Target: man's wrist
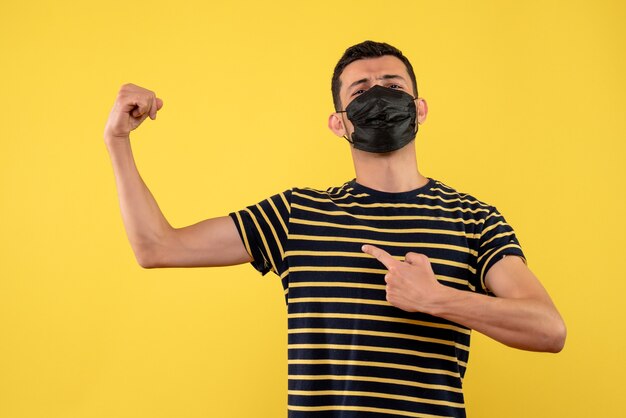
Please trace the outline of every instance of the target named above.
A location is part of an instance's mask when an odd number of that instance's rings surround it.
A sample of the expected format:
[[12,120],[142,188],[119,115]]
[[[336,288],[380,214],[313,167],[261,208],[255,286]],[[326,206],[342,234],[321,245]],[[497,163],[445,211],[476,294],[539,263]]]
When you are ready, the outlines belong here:
[[107,134],[105,132],[104,139],[105,145],[109,148],[115,147],[120,145],[125,146],[129,144],[130,142],[130,136],[128,135],[123,136],[119,136]]
[[428,314],[435,316],[442,316],[447,309],[446,307],[458,294],[459,290],[453,288],[439,283],[436,289],[433,293],[428,305],[425,310]]

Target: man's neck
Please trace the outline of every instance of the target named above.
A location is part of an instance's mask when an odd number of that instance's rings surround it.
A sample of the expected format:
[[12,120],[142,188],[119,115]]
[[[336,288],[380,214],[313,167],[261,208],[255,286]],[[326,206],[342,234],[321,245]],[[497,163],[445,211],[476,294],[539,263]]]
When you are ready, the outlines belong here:
[[357,183],[369,188],[380,191],[394,193],[404,192],[414,190],[426,184],[429,180],[419,172],[416,159],[415,146],[415,142],[413,141],[401,149],[390,153],[380,154],[370,153],[351,148],[356,175],[356,179]]

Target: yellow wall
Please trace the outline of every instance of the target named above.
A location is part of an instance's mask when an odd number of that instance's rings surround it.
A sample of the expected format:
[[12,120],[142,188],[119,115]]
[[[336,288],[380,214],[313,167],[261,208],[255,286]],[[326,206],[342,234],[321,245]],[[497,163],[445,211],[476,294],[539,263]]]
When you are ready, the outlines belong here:
[[0,418],[117,418],[286,417],[286,313],[279,281],[273,276],[260,277],[250,266],[214,269],[142,270],[135,262],[123,230],[110,163],[102,139],[103,126],[120,84],[131,82],[154,89],[166,103],[156,122],[148,121],[132,138],[139,169],[173,226],[181,226],[233,211],[291,186],[328,187],[353,178],[348,145],[325,128],[331,104],[329,87],[332,68],[346,47],[369,38],[395,44],[414,62],[421,94],[430,102],[430,116],[417,137],[422,172],[498,206],[517,230],[532,267],[551,293],[569,326],[566,349],[557,355],[520,352],[476,335],[465,385],[470,417],[603,417],[620,415],[626,369],[624,246],[626,107],[626,6],[621,1],[447,1],[231,2],[111,1],[104,2],[4,1],[0,11]]

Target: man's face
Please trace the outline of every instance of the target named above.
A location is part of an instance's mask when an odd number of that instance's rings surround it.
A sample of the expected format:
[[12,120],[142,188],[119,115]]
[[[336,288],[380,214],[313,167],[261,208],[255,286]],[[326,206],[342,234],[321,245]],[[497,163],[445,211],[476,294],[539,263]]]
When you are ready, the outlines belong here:
[[375,85],[379,85],[385,87],[404,91],[412,96],[414,95],[414,88],[405,66],[401,60],[394,56],[387,55],[375,58],[361,59],[353,62],[346,66],[340,77],[341,82],[341,86],[339,94],[342,106],[341,110],[345,110],[349,103],[365,91]]
[[[362,59],[353,62],[346,66],[340,77],[341,83],[339,94],[341,102],[341,110],[345,110],[352,100],[375,85],[404,91],[412,96],[414,95],[414,87],[403,61],[394,56],[386,55],[381,57]],[[352,124],[344,113],[333,113],[329,121],[329,128],[339,136],[346,135],[350,136],[354,129]],[[420,116],[420,101],[417,101],[418,111],[418,123],[421,123]]]

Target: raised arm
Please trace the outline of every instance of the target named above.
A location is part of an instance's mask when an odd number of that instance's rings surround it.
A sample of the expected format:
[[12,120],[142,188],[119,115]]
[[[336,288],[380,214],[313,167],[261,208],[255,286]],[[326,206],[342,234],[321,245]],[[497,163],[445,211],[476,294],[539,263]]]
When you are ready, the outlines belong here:
[[204,267],[240,264],[252,261],[239,236],[233,221],[227,216],[210,219],[182,228],[173,228],[163,215],[156,201],[139,174],[133,157],[130,140],[130,132],[135,129],[148,117],[154,120],[164,103],[153,92],[132,84],[126,84],[120,89],[104,131],[104,140],[112,162],[123,220],[129,241],[139,264],[144,268],[167,267]]

